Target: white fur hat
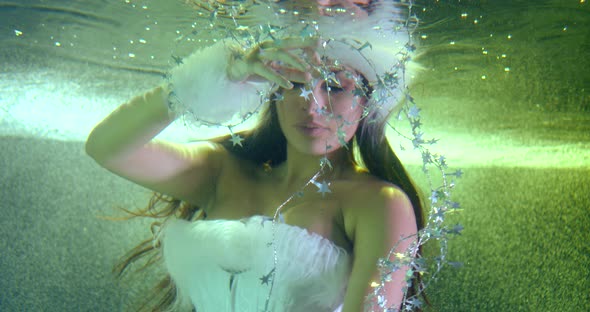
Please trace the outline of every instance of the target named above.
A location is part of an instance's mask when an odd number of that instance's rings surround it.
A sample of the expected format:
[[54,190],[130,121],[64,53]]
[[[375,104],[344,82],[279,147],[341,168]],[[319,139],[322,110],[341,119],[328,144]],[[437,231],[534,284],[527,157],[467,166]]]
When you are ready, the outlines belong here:
[[[375,0],[371,5],[369,15],[361,16],[345,13],[334,16],[318,16],[314,19],[308,16],[302,23],[299,15],[282,15],[271,22],[284,30],[278,37],[298,35],[319,36],[323,42],[323,50],[319,52],[333,61],[352,67],[363,75],[374,89],[368,108],[366,117],[377,122],[364,124],[381,124],[402,99],[408,74],[406,65],[411,51],[409,48],[410,34],[405,22],[407,18],[403,12],[403,5],[393,0]],[[226,46],[232,39],[227,38],[212,46],[200,50],[184,60],[184,64],[171,70],[169,77],[171,92],[171,105],[176,112],[192,118],[198,123],[225,125],[235,124],[261,106],[260,99],[269,93],[270,83],[245,81],[238,83],[229,81],[225,76],[225,65],[230,53]],[[265,24],[261,22],[269,11],[260,10],[251,12],[255,18],[249,23]],[[264,10],[276,9],[269,7]],[[304,32],[301,27],[309,31]]]
[[325,54],[329,57],[354,68],[364,75],[373,84],[387,72],[396,71],[406,59],[410,37],[409,31],[405,25],[407,18],[404,14],[400,4],[391,0],[379,0],[372,3],[372,14],[360,18],[353,15],[346,15],[331,17],[320,17],[317,26],[318,33],[325,42]]
[[318,33],[324,41],[324,52],[327,57],[354,68],[366,78],[374,89],[369,103],[366,117],[373,122],[365,124],[381,125],[404,97],[404,93],[409,79],[413,75],[409,70],[415,67],[409,65],[413,48],[410,42],[411,36],[408,27],[408,14],[403,5],[397,1],[389,0],[379,0],[372,3],[371,13],[367,16],[359,17],[348,15],[325,18],[319,18],[317,26]]
[[318,52],[329,60],[353,68],[365,77],[373,89],[372,95],[367,107],[366,118],[372,121],[371,124],[382,124],[403,98],[408,80],[412,77],[410,59],[413,48],[410,43],[411,31],[408,26],[409,14],[406,5],[397,0],[372,0],[366,15],[354,10],[333,10],[334,14],[330,16],[319,15],[314,21],[309,19],[299,23],[304,28],[292,27],[297,24],[295,19],[283,18],[280,25],[287,29],[287,35],[292,36],[296,34],[303,36],[319,36],[323,44]]

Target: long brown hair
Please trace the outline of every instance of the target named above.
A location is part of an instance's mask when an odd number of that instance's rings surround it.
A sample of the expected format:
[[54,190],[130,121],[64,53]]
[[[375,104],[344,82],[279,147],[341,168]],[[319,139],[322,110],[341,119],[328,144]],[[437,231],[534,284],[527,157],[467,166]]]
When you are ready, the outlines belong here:
[[[371,174],[383,180],[398,186],[407,194],[413,206],[418,230],[424,228],[424,219],[422,197],[418,189],[387,142],[383,134],[385,124],[373,124],[368,127],[360,125],[351,141],[356,148],[348,148],[349,157],[356,165],[364,167]],[[280,128],[276,106],[274,100],[261,115],[261,119],[258,126],[251,130],[239,133],[245,139],[242,143],[243,147],[232,145],[229,135],[211,140],[224,146],[229,152],[258,166],[263,166],[270,162],[273,166],[278,165],[286,160],[286,140]],[[128,211],[133,216],[150,217],[158,220],[152,224],[152,232],[155,233],[162,222],[158,221],[170,217],[192,220],[199,218],[206,218],[204,211],[193,205],[158,193],[154,193],[147,207],[139,211],[132,212]],[[115,266],[113,271],[120,277],[130,270],[133,264],[139,261],[144,264],[134,271],[139,271],[161,260],[161,256],[158,250],[158,243],[153,237],[145,240],[125,254],[119,263]],[[175,302],[177,292],[174,284],[168,274],[153,288],[153,294],[147,297],[138,307],[137,311],[165,311],[171,308]],[[420,276],[416,273],[407,295],[412,295],[418,293],[420,286]]]

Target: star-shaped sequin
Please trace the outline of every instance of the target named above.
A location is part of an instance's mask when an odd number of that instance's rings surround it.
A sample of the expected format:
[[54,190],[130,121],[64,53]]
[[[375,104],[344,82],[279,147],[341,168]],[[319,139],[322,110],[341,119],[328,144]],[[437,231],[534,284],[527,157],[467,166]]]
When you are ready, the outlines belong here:
[[243,147],[242,142],[244,139],[239,135],[232,134],[230,139],[233,144],[233,146],[240,145],[238,146]]
[[180,65],[183,64],[183,58],[178,56],[172,55],[172,57],[173,59],[176,64],[176,65]]
[[331,191],[329,187],[330,184],[325,181],[321,182],[313,181],[312,182],[318,189],[318,191],[317,192],[322,194],[322,198],[327,193],[331,193]]
[[301,91],[300,96],[306,99],[307,100],[309,100],[309,95],[312,94],[312,91],[307,89],[308,88],[303,87],[301,88],[300,88],[302,92]]
[[454,175],[458,178],[462,177],[463,173],[464,172],[460,169],[458,169],[458,170],[451,174],[447,174],[450,175]]
[[274,267],[268,274],[264,275],[260,278],[259,279],[261,280],[261,284],[264,285],[264,284],[269,285],[269,281],[270,282],[272,277],[275,270]]
[[408,113],[409,117],[414,118],[419,118],[419,114],[421,110],[421,109],[416,106],[417,105],[412,105],[414,106],[410,107]]
[[273,95],[273,99],[277,102],[283,101],[284,100],[284,96],[280,93],[279,92],[275,92]]
[[419,308],[422,306],[422,302],[417,298],[413,297],[406,300],[405,305],[412,310],[414,310],[415,308]]

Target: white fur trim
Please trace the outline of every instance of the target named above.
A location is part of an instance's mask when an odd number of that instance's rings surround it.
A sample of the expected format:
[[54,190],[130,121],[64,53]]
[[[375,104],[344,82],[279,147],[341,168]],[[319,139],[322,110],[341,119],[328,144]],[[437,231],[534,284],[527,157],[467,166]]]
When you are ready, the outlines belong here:
[[256,111],[261,102],[260,94],[269,90],[271,83],[246,81],[242,82],[235,82],[228,79],[226,71],[231,51],[226,41],[221,41],[213,45],[195,52],[185,59],[183,63],[171,70],[169,78],[171,94],[172,109],[177,115],[181,115],[193,122],[204,124],[222,124],[227,125],[241,121],[247,115]]
[[327,43],[325,49],[326,55],[331,58],[354,68],[360,72],[372,83],[377,82],[377,75],[381,76],[385,73],[394,70],[401,60],[402,54],[408,52],[405,48],[410,39],[408,31],[399,21],[404,20],[402,10],[392,1],[380,1],[375,3],[374,13],[366,17],[356,19],[349,16],[333,17],[321,17],[318,22],[318,32]]
[[[412,68],[409,58],[411,51],[406,47],[410,42],[410,35],[409,30],[402,21],[407,19],[401,5],[394,1],[385,1],[375,1],[373,13],[366,17],[355,18],[350,16],[320,17],[317,24],[317,30],[321,37],[325,41],[324,52],[327,57],[353,68],[362,74],[374,88],[369,108],[368,118],[375,121],[379,124],[386,119],[404,97],[405,88],[413,74],[407,70]],[[390,85],[386,88],[377,88],[379,79],[383,79],[386,72],[397,77],[397,85]]]

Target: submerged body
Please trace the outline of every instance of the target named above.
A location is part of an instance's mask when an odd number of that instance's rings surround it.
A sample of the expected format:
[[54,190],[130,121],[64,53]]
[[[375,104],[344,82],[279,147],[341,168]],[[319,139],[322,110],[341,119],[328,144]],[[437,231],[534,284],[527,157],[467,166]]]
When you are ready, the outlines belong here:
[[[365,173],[349,169],[336,179],[330,179],[330,193],[322,193],[311,183],[281,208],[280,222],[273,224],[273,217],[276,211],[291,194],[298,192],[298,183],[290,185],[281,177],[281,167],[268,171],[226,153],[223,169],[220,173],[214,198],[204,209],[207,217],[192,224],[174,222],[173,236],[164,228],[162,244],[167,267],[177,285],[186,291],[194,306],[208,312],[212,306],[224,307],[222,311],[361,311],[361,304],[370,283],[380,281],[375,271],[377,260],[387,252],[385,246],[393,245],[393,237],[385,235],[384,220],[389,218],[391,222],[406,220],[409,228],[414,227],[413,212],[405,195],[398,189]],[[272,293],[263,276],[270,273],[276,273]],[[349,297],[348,309],[342,310],[347,290],[358,295]],[[353,267],[353,260],[357,262],[356,270],[357,278],[349,282]],[[394,201],[398,203],[394,211],[381,208]],[[188,268],[177,263],[194,259]],[[277,249],[278,270],[272,272],[275,267],[275,245]],[[355,236],[360,227],[365,238]],[[181,284],[177,282],[186,278],[191,280]],[[186,239],[188,233],[194,234],[193,239]],[[367,240],[363,245],[358,244],[359,239]],[[249,266],[253,263],[258,264],[253,268]]]
[[[374,66],[367,66],[365,57],[357,56],[359,49],[346,49],[336,55],[342,62],[319,55],[329,42],[294,37],[258,44],[246,51],[233,50],[222,41],[196,54],[173,70],[170,84],[155,89],[124,104],[98,125],[89,136],[85,150],[103,167],[133,182],[185,204],[189,210],[177,205],[158,217],[167,217],[158,240],[168,273],[170,290],[155,310],[174,306],[174,300],[200,311],[327,311],[357,312],[384,305],[398,309],[403,303],[408,267],[403,265],[387,273],[386,282],[378,268],[379,259],[392,260],[403,253],[412,258],[416,253],[415,236],[422,223],[421,203],[417,191],[385,139],[383,127],[395,103],[380,95],[373,101],[369,82],[376,84]],[[153,139],[158,134],[178,116],[168,109],[180,103],[196,117],[214,105],[239,105],[245,90],[253,90],[255,98],[260,93],[249,83],[262,78],[275,84],[275,98],[266,102],[259,125],[252,130],[230,135],[234,146],[227,143],[228,138],[188,144],[178,144]],[[154,246],[129,256],[122,270]],[[383,49],[373,48],[392,56],[389,46]],[[378,297],[374,295],[374,285],[380,285]],[[332,54],[342,50],[332,46]],[[352,153],[355,145],[359,155]]]
[[[146,117],[152,116],[151,125],[133,136],[137,139],[146,137],[146,133],[157,133],[175,119],[168,114],[163,98],[164,90],[160,87],[125,104],[95,128],[87,143],[87,152],[100,164],[111,171],[142,186],[173,197],[201,208],[206,215],[206,220],[237,220],[260,216],[273,217],[280,206],[281,217],[287,225],[298,227],[320,236],[349,255],[351,265],[348,276],[342,311],[351,312],[362,311],[365,296],[371,293],[371,284],[381,280],[376,267],[378,258],[385,257],[394,245],[399,250],[406,250],[412,240],[403,241],[397,246],[399,238],[413,235],[416,230],[416,220],[412,206],[405,193],[395,186],[358,169],[348,158],[345,148],[336,148],[330,154],[318,154],[303,151],[287,143],[287,160],[269,171],[268,168],[237,157],[220,144],[212,142],[196,143],[186,145],[154,140],[141,144],[127,142],[119,147],[113,146],[114,137],[121,139],[121,129],[112,126],[120,122],[125,131],[135,132],[133,127],[146,127],[129,121],[138,117],[139,111]],[[330,160],[332,170],[319,176],[316,183],[329,183],[329,194],[308,181],[320,168],[320,159],[325,157]],[[392,301],[401,302],[403,296],[404,272],[400,270],[393,275],[399,275],[394,283],[389,284]]]

